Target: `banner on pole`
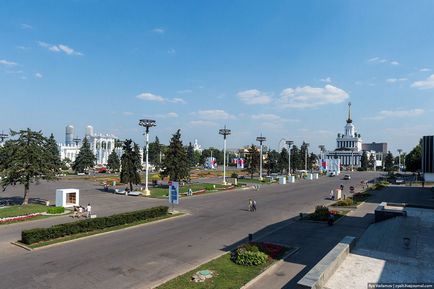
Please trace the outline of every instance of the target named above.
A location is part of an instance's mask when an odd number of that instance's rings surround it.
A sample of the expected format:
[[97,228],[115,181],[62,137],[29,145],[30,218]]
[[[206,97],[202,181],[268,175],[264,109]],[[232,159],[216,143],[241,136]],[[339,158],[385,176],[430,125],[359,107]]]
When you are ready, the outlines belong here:
[[179,204],[179,183],[177,182],[169,182],[169,203],[174,204]]

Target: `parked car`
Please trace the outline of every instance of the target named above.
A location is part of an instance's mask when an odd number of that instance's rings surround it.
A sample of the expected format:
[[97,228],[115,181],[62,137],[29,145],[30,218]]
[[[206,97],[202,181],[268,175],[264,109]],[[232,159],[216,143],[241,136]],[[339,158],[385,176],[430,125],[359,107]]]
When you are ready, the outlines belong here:
[[331,172],[329,175],[329,177],[333,177],[337,175],[336,174],[335,172]]
[[396,184],[405,184],[405,180],[402,178],[396,178],[394,182]]
[[351,176],[347,174],[348,175],[344,175],[343,180],[351,180]]

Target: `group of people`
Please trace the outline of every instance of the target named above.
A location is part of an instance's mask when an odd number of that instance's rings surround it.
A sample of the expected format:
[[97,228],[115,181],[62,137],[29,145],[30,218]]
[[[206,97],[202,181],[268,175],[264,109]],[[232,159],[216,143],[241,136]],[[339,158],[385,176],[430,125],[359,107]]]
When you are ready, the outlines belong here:
[[86,208],[80,205],[81,206],[74,206],[73,209],[73,215],[72,217],[78,218],[83,217],[90,218],[91,216],[91,206],[89,203]]
[[251,199],[249,199],[248,210],[248,211],[252,212],[256,211],[256,201]]

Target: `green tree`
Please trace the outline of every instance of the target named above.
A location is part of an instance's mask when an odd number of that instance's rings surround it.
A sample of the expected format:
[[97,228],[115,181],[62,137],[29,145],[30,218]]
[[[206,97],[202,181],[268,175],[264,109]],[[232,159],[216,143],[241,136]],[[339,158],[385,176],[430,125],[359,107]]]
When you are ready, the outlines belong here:
[[162,172],[159,174],[163,177],[169,177],[173,181],[190,180],[190,173],[189,162],[187,157],[187,153],[183,146],[181,138],[180,130],[178,129],[176,133],[172,137],[169,145],[166,152],[165,160]]
[[368,159],[367,152],[365,151],[363,151],[361,158],[361,168],[364,172],[365,171],[368,169]]
[[369,157],[368,166],[369,169],[374,170],[376,165],[376,161],[375,154],[371,153]]
[[191,142],[189,142],[189,144],[187,148],[187,155],[188,163],[190,168],[195,167],[197,163],[195,161],[194,150],[193,146]]
[[310,170],[314,169],[317,164],[317,162],[318,156],[316,154],[312,153],[308,156],[308,169]]
[[96,159],[96,158],[91,149],[88,141],[87,138],[84,138],[83,142],[78,155],[72,165],[72,169],[76,172],[78,172],[82,173],[87,170],[94,167]]
[[279,153],[275,150],[273,150],[268,152],[266,161],[264,165],[265,165],[265,169],[267,170],[267,174],[270,175],[271,173],[275,173],[279,171],[278,164],[279,157]]
[[245,156],[246,160],[246,164],[245,171],[247,171],[250,175],[252,180],[253,178],[253,176],[257,171],[258,173],[259,167],[260,153],[254,144],[252,144],[250,148],[249,146],[248,152]]
[[223,151],[220,150],[212,147],[211,148],[205,149],[202,152],[202,154],[200,160],[200,164],[204,165],[207,158],[212,156],[213,157],[216,159],[217,164],[222,165],[223,163]]
[[140,170],[140,156],[138,153],[138,145],[134,143],[130,138],[124,141],[123,149],[123,153],[121,159],[121,163],[120,182],[129,184],[131,192],[133,189],[133,184],[139,184],[141,181],[139,172]]
[[113,150],[108,157],[108,160],[107,167],[111,170],[115,172],[119,171],[120,167],[120,160],[115,150]]
[[[300,155],[301,165],[302,165],[301,169],[303,170],[307,167],[309,170],[309,165],[305,166],[306,158],[306,152],[307,154],[309,153],[308,146],[304,141],[302,145],[301,144]],[[307,163],[309,163],[309,154],[308,156]]]
[[28,204],[31,183],[37,182],[41,179],[50,181],[57,179],[56,175],[60,172],[59,165],[53,156],[49,142],[43,135],[41,131],[37,132],[29,129],[25,130],[13,131],[10,133],[12,137],[17,136],[17,139],[9,140],[0,149],[0,162],[1,184],[4,190],[9,185],[17,183],[24,185],[24,195],[22,205]]
[[[148,154],[149,158],[149,162],[155,166],[156,171],[159,171],[161,167],[161,163],[160,159],[162,154],[163,154],[163,146],[164,145],[160,144],[159,138],[156,136],[154,142],[149,143],[149,150]],[[144,157],[146,157],[145,154]]]
[[391,152],[389,151],[386,156],[385,159],[384,165],[385,169],[385,171],[389,172],[393,171],[394,159],[394,158]]
[[421,162],[422,158],[422,148],[420,144],[417,145],[417,146],[412,149],[412,151],[405,156],[405,161],[406,171],[416,172],[421,170],[422,164]]
[[288,152],[286,148],[283,148],[279,155],[278,163],[278,167],[281,174],[285,173],[283,172],[286,171],[287,173],[288,169],[289,161],[289,157]]
[[60,156],[60,154],[57,143],[53,135],[54,134],[51,134],[47,141],[47,149],[49,153],[49,155],[51,159],[50,163],[55,167],[59,168],[59,170],[62,166],[62,162]]
[[304,169],[303,164],[304,154],[303,153],[303,158],[301,156],[302,154],[299,148],[295,145],[293,145],[291,149],[291,170],[295,171],[296,170]]

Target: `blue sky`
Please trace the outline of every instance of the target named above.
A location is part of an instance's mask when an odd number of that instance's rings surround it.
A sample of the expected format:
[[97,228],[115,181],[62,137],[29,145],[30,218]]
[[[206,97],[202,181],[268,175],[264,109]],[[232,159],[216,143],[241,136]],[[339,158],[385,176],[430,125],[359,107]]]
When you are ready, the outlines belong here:
[[316,151],[319,144],[325,144],[328,149],[334,149],[336,134],[344,131],[348,101],[352,102],[354,124],[365,142],[388,142],[393,154],[399,147],[409,152],[422,135],[434,134],[434,38],[432,32],[434,25],[434,2],[430,1],[32,1],[0,1],[0,130],[30,128],[53,134],[63,143],[65,125],[75,125],[78,136],[83,136],[85,125],[92,124],[97,132],[114,134],[120,138],[131,138],[143,144],[142,130],[138,125],[138,119],[147,117],[156,119],[158,126],[151,130],[151,140],[157,135],[166,144],[172,134],[180,127],[184,142],[193,141],[196,137],[203,146],[223,146],[217,130],[226,124],[233,131],[227,142],[230,148],[251,144],[261,132],[267,137],[267,144],[275,149],[282,138],[293,139],[298,146],[305,139]]

